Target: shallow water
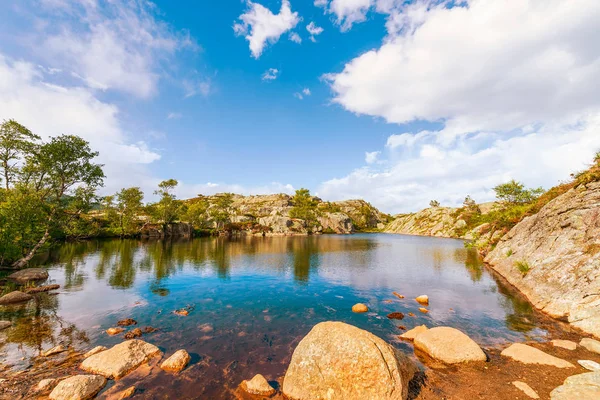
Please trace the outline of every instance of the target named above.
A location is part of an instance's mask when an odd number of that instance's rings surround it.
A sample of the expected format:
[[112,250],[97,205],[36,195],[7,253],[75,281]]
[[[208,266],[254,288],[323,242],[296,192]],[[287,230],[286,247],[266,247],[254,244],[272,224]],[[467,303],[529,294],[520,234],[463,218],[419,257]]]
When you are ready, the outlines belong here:
[[[186,241],[160,241],[114,240],[64,244],[37,262],[49,268],[50,282],[62,285],[58,295],[40,295],[26,306],[0,308],[0,319],[13,320],[14,327],[0,333],[2,360],[18,367],[40,351],[62,342],[85,350],[100,344],[109,346],[122,341],[122,337],[109,337],[103,332],[121,319],[132,318],[138,321],[138,327],[153,326],[160,331],[142,337],[157,345],[168,355],[182,347],[192,355],[192,366],[178,376],[150,376],[139,386],[149,398],[161,398],[166,392],[184,399],[198,396],[225,397],[242,380],[260,372],[273,381],[282,376],[296,344],[319,321],[340,320],[370,331],[409,353],[412,347],[397,340],[398,324],[410,328],[421,324],[454,326],[466,332],[484,347],[531,338],[543,339],[547,334],[531,306],[494,279],[473,250],[467,250],[459,240],[380,234],[362,234],[348,236],[329,235],[308,237],[256,238],[203,238]],[[414,298],[422,294],[430,295],[430,312],[422,315]],[[350,307],[357,302],[367,303],[371,311],[366,314],[353,314]],[[386,314],[396,311],[416,314],[401,321],[387,319]],[[187,317],[175,315],[173,311],[185,307],[191,310]],[[393,290],[407,297],[403,301],[393,297]]]

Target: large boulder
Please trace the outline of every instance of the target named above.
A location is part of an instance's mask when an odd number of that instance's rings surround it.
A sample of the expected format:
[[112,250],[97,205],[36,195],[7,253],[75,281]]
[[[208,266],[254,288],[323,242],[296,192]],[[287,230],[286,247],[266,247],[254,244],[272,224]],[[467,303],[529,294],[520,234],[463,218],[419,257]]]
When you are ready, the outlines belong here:
[[283,382],[283,393],[291,399],[296,400],[329,399],[327,400],[344,399],[378,400],[406,399],[408,394],[408,383],[416,371],[414,364],[400,352],[378,337],[362,329],[340,322],[323,322],[316,325],[300,342],[294,352]]
[[477,344],[465,334],[456,329],[448,327],[436,327],[427,330],[415,336],[414,341],[414,347],[435,359],[448,364],[454,364],[468,362],[483,361],[487,361],[487,356]]
[[49,276],[47,270],[42,268],[28,268],[16,272],[8,276],[7,278],[12,281],[21,284],[25,284],[31,281],[42,281],[48,279]]
[[153,345],[140,340],[129,340],[116,345],[112,348],[93,355],[85,359],[81,365],[81,369],[88,372],[102,375],[107,378],[119,379],[126,375],[153,357],[162,355],[159,348]]
[[34,296],[18,291],[13,291],[1,297],[0,298],[0,305],[5,305],[19,303],[26,302],[34,298],[32,297]]
[[571,376],[566,379],[562,385],[554,389],[550,394],[551,400],[596,400],[600,398],[600,372],[591,372]]
[[536,364],[552,366],[559,368],[572,368],[575,366],[569,362],[550,355],[538,349],[524,344],[516,343],[501,352],[502,356],[508,357],[525,364]]
[[484,260],[511,284],[521,291],[535,307],[555,318],[565,318],[576,327],[600,338],[600,285],[600,245],[598,241],[600,234],[600,181],[576,187],[557,197],[544,206],[537,214],[526,218],[510,230]]
[[343,213],[337,212],[335,213],[324,213],[322,216],[318,217],[318,221],[322,227],[324,232],[332,232],[338,234],[351,234],[354,230],[354,226],[351,218],[347,215]]
[[63,380],[53,389],[49,396],[50,400],[85,400],[93,398],[106,384],[106,380],[104,377],[96,375],[77,375]]

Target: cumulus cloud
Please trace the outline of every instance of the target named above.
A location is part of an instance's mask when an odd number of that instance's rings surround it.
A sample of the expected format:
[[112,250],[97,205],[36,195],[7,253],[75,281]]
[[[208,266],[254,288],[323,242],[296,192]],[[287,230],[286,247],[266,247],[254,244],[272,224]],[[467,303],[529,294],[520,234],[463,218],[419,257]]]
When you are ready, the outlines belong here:
[[305,88],[300,92],[296,92],[292,95],[295,95],[293,96],[300,100],[303,100],[305,96],[309,96],[312,94],[309,88]]
[[324,30],[323,28],[318,26],[313,22],[311,21],[306,27],[306,28],[310,35],[310,39],[312,42],[316,42],[316,36],[320,35]]
[[267,81],[276,80],[278,77],[280,73],[280,72],[278,69],[274,68],[269,68],[268,70],[263,73],[262,78],[263,81]]
[[145,166],[159,159],[160,155],[154,151],[143,141],[133,142],[118,120],[119,110],[116,105],[99,101],[95,96],[92,89],[84,86],[62,86],[47,80],[46,76],[32,63],[11,60],[0,54],[0,120],[12,118],[20,122],[36,133],[46,138],[66,133],[78,135],[89,141],[92,148],[100,152],[99,162],[105,164],[104,170],[107,177],[107,191],[115,191],[126,185],[137,185],[149,188],[155,185]]
[[318,7],[323,7],[327,13],[334,14],[336,17],[336,22],[342,31],[346,31],[350,29],[353,24],[364,21],[369,10],[374,3],[374,0],[333,0],[329,1],[325,0],[315,0],[314,4]]
[[368,164],[372,164],[377,162],[378,160],[378,156],[382,153],[379,151],[374,151],[372,152],[366,152],[365,155],[365,162]]
[[419,1],[405,6],[390,2],[379,11],[390,13],[387,22],[388,36],[380,48],[369,51],[348,62],[341,72],[327,75],[333,94],[333,101],[353,113],[381,118],[390,123],[404,124],[416,121],[427,121],[443,127],[438,130],[406,132],[388,137],[384,150],[388,163],[384,166],[369,165],[351,172],[348,176],[324,183],[319,194],[346,197],[362,196],[391,211],[409,211],[425,206],[432,197],[446,204],[458,205],[468,193],[481,202],[493,198],[491,187],[510,178],[519,179],[532,186],[551,186],[585,165],[600,146],[600,98],[596,95],[600,87],[600,47],[596,46],[595,33],[600,16],[600,3],[593,0],[582,0],[576,4],[557,0],[532,0],[516,2],[497,0],[470,0],[459,7],[449,7],[449,2]]
[[270,194],[276,194],[280,193],[293,194],[295,191],[294,187],[290,184],[284,184],[277,182],[273,182],[265,185],[249,186],[236,184],[218,183],[209,182],[201,184],[192,184],[184,182],[180,182],[176,192],[178,197],[183,198],[191,198],[197,196],[198,194],[209,195],[227,192],[245,195]]
[[311,94],[311,92],[309,88],[304,88],[302,91],[302,93],[306,96],[310,96]]
[[302,39],[299,34],[295,32],[291,32],[289,36],[289,40],[296,43],[300,44],[302,43]]
[[[67,70],[91,88],[99,90],[116,90],[144,98],[155,95],[160,77],[159,70],[163,62],[169,61],[170,56],[183,49],[198,50],[197,46],[186,31],[172,31],[168,25],[161,22],[154,17],[155,9],[149,2],[99,2],[95,0],[80,1],[68,0],[46,0],[41,3],[43,9],[52,13],[53,24],[39,23],[34,25],[37,30],[29,37],[36,56],[52,66],[51,70]],[[39,5],[32,5],[31,10],[37,10]]]
[[267,8],[260,4],[247,0],[247,11],[239,17],[239,22],[234,23],[233,29],[236,35],[240,36],[244,36],[249,43],[250,50],[253,57],[258,59],[262,53],[266,45],[276,43],[282,34],[292,30],[301,20],[297,12],[292,12],[291,5],[289,0],[283,0],[279,14],[275,14]]

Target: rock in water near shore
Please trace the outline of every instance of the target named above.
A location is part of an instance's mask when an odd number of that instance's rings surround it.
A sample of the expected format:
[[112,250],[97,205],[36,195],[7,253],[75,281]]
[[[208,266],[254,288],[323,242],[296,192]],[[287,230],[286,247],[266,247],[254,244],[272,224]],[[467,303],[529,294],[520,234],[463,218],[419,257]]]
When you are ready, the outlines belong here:
[[55,284],[51,285],[46,285],[38,287],[30,288],[26,289],[25,292],[29,294],[41,293],[59,289],[61,285]]
[[102,375],[107,378],[119,379],[126,375],[133,370],[153,357],[161,355],[159,348],[153,345],[140,340],[129,340],[116,345],[112,348],[91,356],[84,360],[81,365],[81,369],[88,372]]
[[399,336],[402,339],[409,340],[413,340],[417,337],[416,336],[428,330],[428,329],[425,325],[421,325],[414,328],[410,330]]
[[553,356],[535,348],[524,344],[516,343],[501,352],[501,356],[505,356],[526,364],[536,364],[553,366],[559,368],[572,368],[575,366],[569,362]]
[[161,364],[161,369],[171,372],[175,372],[175,373],[179,372],[185,368],[191,359],[190,355],[186,351],[182,349],[177,351]]
[[10,280],[19,284],[25,284],[31,281],[40,281],[48,279],[49,275],[46,269],[38,268],[28,268],[16,272],[6,277]]
[[510,230],[501,240],[493,251],[484,260],[525,295],[534,306],[553,317],[558,318],[567,317],[569,322],[576,327],[600,338],[600,255],[600,181],[576,187],[550,201],[536,214],[526,218]]
[[551,341],[554,347],[558,347],[563,348],[569,350],[576,350],[577,346],[578,345],[574,342],[569,340],[564,340],[556,339]]
[[467,362],[486,361],[487,356],[476,343],[465,334],[456,329],[448,327],[435,327],[417,335],[414,340],[415,349],[422,351],[431,357],[447,364],[454,364]]
[[316,325],[300,342],[294,352],[283,382],[283,394],[294,400],[307,400],[318,399],[405,400],[408,394],[408,383],[416,371],[416,367],[409,359],[377,336],[356,327],[340,322],[323,322]]
[[1,331],[8,328],[12,326],[12,323],[9,321],[0,321],[0,331]]
[[423,295],[416,297],[416,301],[421,304],[427,306],[429,305],[429,299],[427,295]]
[[550,394],[551,400],[596,400],[600,398],[600,372],[592,372],[588,373],[580,374],[568,377],[561,386],[557,387]]
[[357,303],[352,307],[352,311],[356,313],[363,313],[368,312],[368,308],[365,304],[359,303]]
[[257,374],[250,380],[244,380],[240,385],[241,389],[252,395],[263,396],[269,397],[275,394],[276,391],[261,374]]
[[63,352],[67,350],[63,345],[59,345],[52,348],[41,353],[42,356],[45,357],[49,357]]
[[104,377],[96,375],[78,375],[66,379],[60,382],[51,392],[49,398],[52,400],[85,400],[93,398],[106,384],[106,380]]
[[54,388],[58,381],[57,379],[44,379],[38,383],[35,388],[34,391],[42,393],[48,392],[52,389]]
[[108,349],[104,346],[97,346],[95,347],[86,353],[85,353],[83,357],[86,358],[87,358],[93,355],[101,352],[106,350]]
[[0,305],[4,305],[20,303],[29,301],[29,300],[33,299],[33,296],[19,291],[13,291],[1,297],[0,298]]

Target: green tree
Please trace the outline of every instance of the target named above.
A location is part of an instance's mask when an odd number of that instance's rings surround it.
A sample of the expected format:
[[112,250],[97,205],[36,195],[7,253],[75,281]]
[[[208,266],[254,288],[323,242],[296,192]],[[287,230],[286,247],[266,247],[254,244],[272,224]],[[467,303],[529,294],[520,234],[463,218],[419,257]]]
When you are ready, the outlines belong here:
[[4,186],[7,191],[14,182],[19,172],[19,164],[29,155],[35,150],[40,137],[34,134],[27,128],[13,120],[9,120],[3,122],[0,126],[0,166],[2,169],[2,174],[4,181]]
[[290,217],[304,220],[306,228],[311,228],[317,224],[317,211],[318,201],[311,195],[309,189],[302,188],[297,190],[291,200],[293,206],[290,211]]
[[184,217],[186,221],[192,224],[196,228],[201,229],[207,226],[208,220],[208,212],[209,204],[207,200],[202,196],[201,198],[195,199],[188,204],[186,210]]
[[154,214],[156,219],[164,224],[168,224],[172,223],[178,219],[181,203],[176,198],[173,192],[178,185],[178,181],[174,179],[169,179],[161,182],[158,184],[159,189],[153,193],[160,196],[159,202],[154,205]]
[[512,180],[511,181],[497,186],[492,189],[496,192],[496,196],[499,201],[505,205],[519,205],[531,203],[544,193],[544,188],[526,189],[523,183]]
[[429,204],[431,208],[432,207],[435,208],[440,207],[440,205],[439,201],[435,200],[431,200]]
[[233,193],[222,193],[215,195],[216,199],[212,208],[210,208],[210,214],[211,218],[215,221],[217,230],[218,229],[222,228],[226,223],[230,221],[230,215],[232,212],[231,208],[233,204]]
[[118,219],[118,223],[121,236],[125,236],[136,232],[138,227],[138,218],[143,206],[142,203],[144,195],[139,187],[133,187],[131,188],[125,188],[116,194],[116,208]]

